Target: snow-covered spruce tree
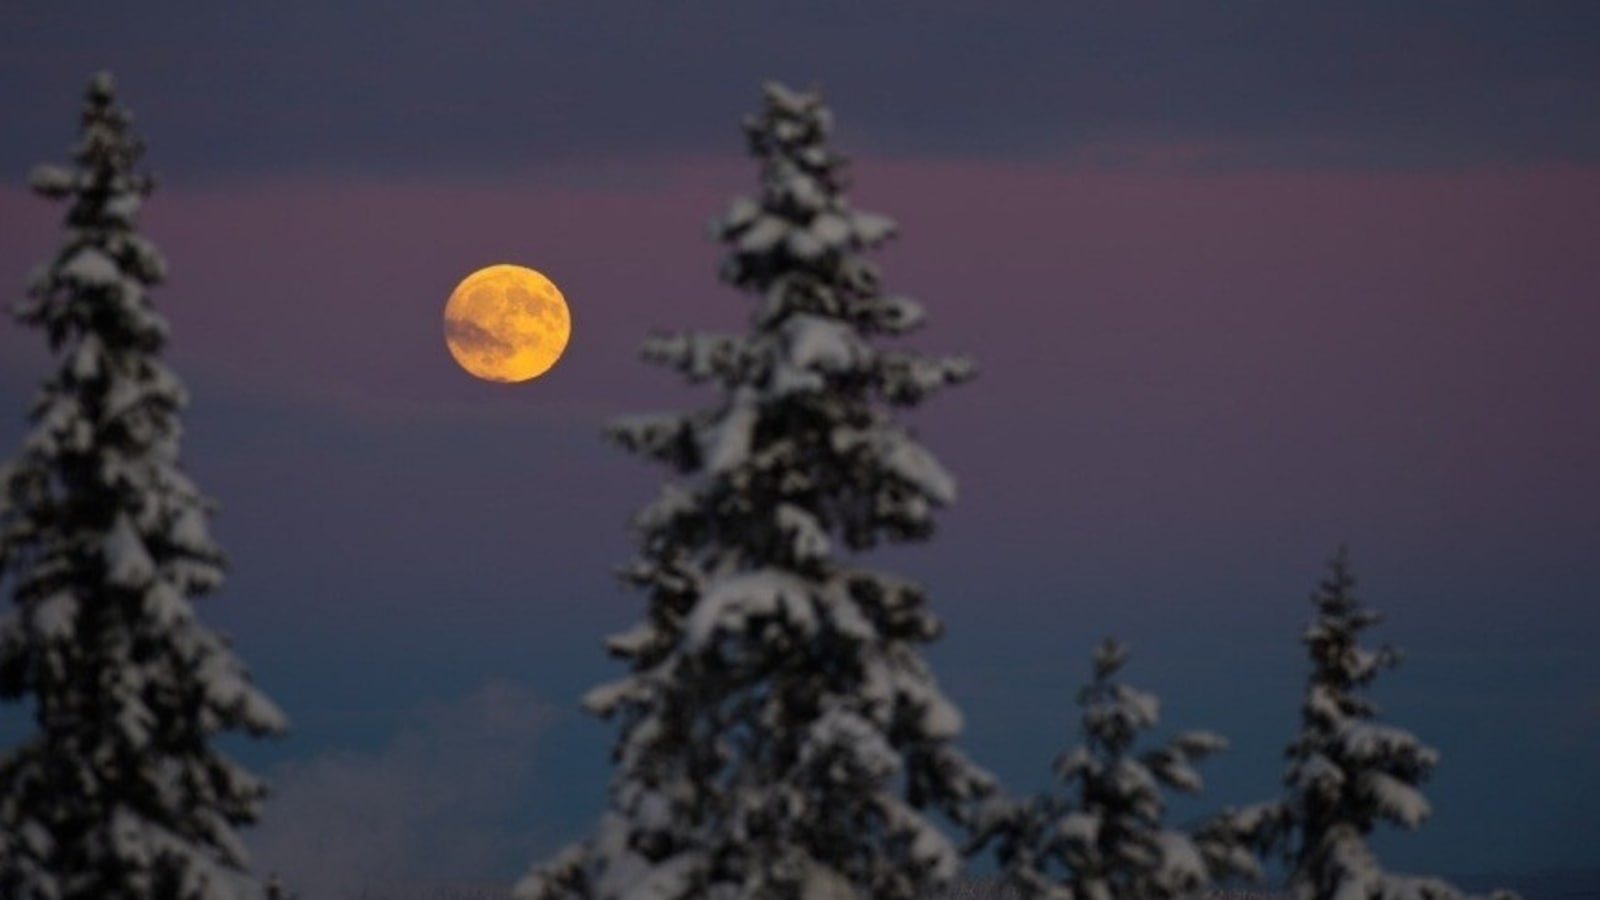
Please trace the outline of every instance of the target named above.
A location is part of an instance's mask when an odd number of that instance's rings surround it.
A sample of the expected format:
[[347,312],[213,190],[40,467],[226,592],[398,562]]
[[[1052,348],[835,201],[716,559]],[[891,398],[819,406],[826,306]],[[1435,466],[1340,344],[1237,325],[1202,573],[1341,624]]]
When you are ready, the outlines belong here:
[[978,840],[996,843],[997,855],[1009,882],[1025,897],[1055,900],[1156,900],[1191,895],[1233,874],[1261,877],[1260,865],[1224,815],[1201,826],[1193,835],[1163,825],[1165,810],[1164,788],[1198,793],[1203,783],[1193,764],[1226,747],[1226,739],[1206,731],[1185,731],[1157,749],[1135,752],[1139,736],[1158,724],[1159,698],[1115,680],[1128,658],[1128,647],[1108,638],[1094,650],[1092,681],[1078,693],[1083,742],[1058,757],[1053,765],[1066,790],[990,805]]
[[279,876],[274,872],[269,875],[264,884],[265,900],[298,900],[298,895],[286,887]]
[[845,160],[828,146],[832,119],[819,97],[767,83],[763,111],[743,124],[762,175],[759,196],[736,199],[710,230],[727,248],[720,276],[756,299],[751,330],[743,335],[680,334],[647,340],[645,357],[721,389],[718,403],[698,412],[620,419],[608,431],[625,449],[668,464],[679,476],[635,517],[639,551],[623,577],[648,595],[648,618],[607,642],[632,673],[585,696],[588,710],[620,721],[610,808],[590,841],[574,846],[519,885],[523,898],[736,898],[908,900],[938,888],[957,872],[959,852],[923,813],[936,810],[962,826],[994,781],[953,746],[962,722],[918,653],[941,629],[917,584],[854,562],[877,542],[925,539],[934,530],[933,509],[954,499],[954,480],[891,414],[973,374],[970,363],[881,348],[873,338],[904,334],[924,319],[916,302],[882,293],[877,267],[862,255],[891,236],[888,219],[852,209],[845,196]]
[[186,392],[159,358],[168,326],[152,309],[146,290],[163,278],[164,261],[135,228],[136,214],[153,181],[133,171],[142,149],[105,73],[90,81],[73,169],[42,165],[31,176],[34,189],[48,198],[69,200],[64,242],[53,260],[38,270],[16,315],[22,324],[43,330],[60,364],[41,389],[29,416],[32,428],[20,452],[0,473],[0,577],[7,581],[15,604],[0,623],[0,697],[31,704],[37,731],[0,755],[0,896],[13,900],[232,898],[247,878],[247,856],[233,828],[256,818],[263,784],[211,746],[221,732],[273,733],[286,727],[282,714],[251,682],[225,639],[199,623],[191,600],[220,586],[224,559],[208,533],[209,502],[179,470],[179,419]]
[[[1431,812],[1420,786],[1437,763],[1440,755],[1408,731],[1376,722],[1378,707],[1364,693],[1380,671],[1398,664],[1400,653],[1385,645],[1371,650],[1360,646],[1361,634],[1382,618],[1357,600],[1346,549],[1341,547],[1330,563],[1329,572],[1312,598],[1317,614],[1302,635],[1313,665],[1302,706],[1302,730],[1287,749],[1286,795],[1276,814],[1278,837],[1290,865],[1289,886],[1295,900],[1461,900],[1462,892],[1440,878],[1392,874],[1383,870],[1367,843],[1367,837],[1381,820],[1414,830]],[[1516,896],[1502,891],[1491,896],[1506,898]]]

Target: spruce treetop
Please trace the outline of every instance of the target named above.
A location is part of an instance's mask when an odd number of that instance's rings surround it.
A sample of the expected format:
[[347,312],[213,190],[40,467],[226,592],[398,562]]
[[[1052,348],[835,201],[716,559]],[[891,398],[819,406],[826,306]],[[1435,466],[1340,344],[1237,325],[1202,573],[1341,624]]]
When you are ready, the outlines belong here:
[[38,732],[0,756],[0,895],[30,898],[226,898],[247,868],[247,855],[233,827],[255,819],[264,785],[208,745],[222,731],[273,734],[286,728],[283,714],[251,682],[225,639],[199,623],[192,601],[222,584],[224,557],[209,533],[210,502],[178,467],[184,387],[159,359],[169,329],[151,305],[147,290],[161,281],[166,267],[156,248],[136,231],[137,212],[155,181],[135,169],[143,150],[107,73],[88,84],[73,167],[39,166],[30,179],[36,193],[69,203],[61,248],[30,280],[26,297],[14,310],[20,323],[43,330],[57,363],[29,411],[31,428],[18,455],[0,470],[0,584],[9,584],[14,607],[0,622],[0,698],[31,702]]
[[[1428,818],[1432,810],[1420,787],[1438,763],[1440,754],[1406,729],[1378,722],[1378,707],[1366,693],[1380,671],[1398,665],[1400,652],[1385,645],[1372,650],[1361,645],[1361,636],[1382,618],[1358,600],[1346,547],[1340,546],[1311,599],[1316,613],[1301,636],[1312,664],[1301,709],[1302,731],[1287,747],[1286,795],[1279,805],[1264,807],[1258,833],[1268,844],[1278,843],[1291,864],[1289,887],[1296,900],[1461,900],[1463,892],[1439,878],[1386,872],[1366,841],[1377,825],[1385,822],[1412,831]],[[1500,890],[1490,896],[1504,898],[1516,896]]]
[[1129,657],[1127,645],[1108,638],[1096,647],[1092,659],[1093,678],[1078,694],[1082,742],[1057,756],[1053,768],[1065,791],[989,804],[978,843],[995,842],[998,857],[1010,881],[1027,897],[1042,900],[1155,900],[1192,895],[1231,875],[1261,876],[1259,861],[1249,852],[1229,813],[1207,822],[1191,834],[1165,825],[1166,789],[1195,794],[1204,786],[1195,764],[1227,747],[1227,740],[1210,731],[1185,731],[1153,749],[1137,750],[1141,737],[1159,723],[1160,699],[1116,679]]
[[748,146],[759,167],[759,194],[736,198],[709,229],[724,248],[720,279],[755,299],[748,332],[655,334],[645,342],[644,357],[717,389],[717,402],[699,410],[622,418],[607,431],[624,449],[670,465],[676,477],[634,519],[638,553],[622,574],[650,599],[646,620],[607,642],[632,673],[585,696],[587,709],[622,722],[610,809],[594,839],[566,851],[522,884],[522,897],[754,898],[780,900],[868,897],[909,900],[953,878],[959,853],[922,813],[931,807],[962,824],[993,781],[953,747],[961,715],[938,689],[917,649],[941,631],[919,585],[857,562],[877,542],[926,539],[934,529],[933,511],[955,499],[955,481],[892,413],[973,374],[970,362],[881,348],[876,339],[905,334],[924,318],[918,303],[883,293],[878,267],[864,256],[894,233],[889,219],[852,208],[846,195],[845,159],[829,146],[832,117],[818,96],[768,83],[761,111],[743,122]]
[[1361,605],[1354,594],[1355,580],[1350,568],[1347,548],[1340,546],[1312,599],[1317,615],[1303,632],[1302,641],[1308,650],[1312,667],[1302,713],[1305,725],[1320,733],[1334,732],[1352,720],[1371,718],[1379,712],[1375,703],[1361,693],[1383,669],[1397,667],[1402,655],[1388,644],[1370,650],[1360,646],[1360,638],[1365,631],[1383,620],[1380,614]]
[[[933,533],[932,509],[955,499],[955,481],[881,406],[913,406],[944,385],[972,377],[971,362],[877,348],[870,337],[905,334],[921,323],[925,313],[915,301],[881,292],[879,268],[863,255],[891,237],[894,224],[882,216],[852,209],[845,194],[844,158],[827,146],[832,119],[818,97],[767,84],[765,110],[744,122],[751,152],[760,163],[762,191],[757,198],[738,197],[709,229],[727,247],[720,271],[723,280],[758,297],[750,334],[656,334],[644,346],[646,359],[678,369],[694,382],[717,381],[725,394],[720,408],[686,415],[632,417],[617,421],[610,432],[626,448],[661,459],[686,475],[706,476],[720,490],[755,502],[696,504],[716,517],[703,525],[708,542],[727,538],[749,559],[771,560],[776,549],[792,570],[812,570],[835,555],[835,539],[851,550],[867,549],[881,539],[916,540]],[[666,524],[685,505],[677,489],[671,487],[643,521]]]

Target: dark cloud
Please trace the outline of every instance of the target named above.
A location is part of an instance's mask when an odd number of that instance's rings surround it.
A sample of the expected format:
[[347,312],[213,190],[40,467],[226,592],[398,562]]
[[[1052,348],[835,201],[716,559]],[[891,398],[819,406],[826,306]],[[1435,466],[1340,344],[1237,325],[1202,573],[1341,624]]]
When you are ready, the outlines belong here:
[[1600,7],[1583,0],[1526,6],[1485,2],[1298,4],[1135,3],[1098,5],[925,3],[904,7],[828,2],[794,6],[712,1],[685,7],[639,2],[595,5],[497,2],[393,10],[374,3],[286,3],[246,10],[194,3],[158,16],[136,7],[102,9],[92,16],[60,6],[22,6],[0,11],[0,115],[14,139],[0,147],[0,171],[15,173],[60,151],[72,128],[67,115],[86,76],[100,66],[116,69],[160,150],[161,168],[185,179],[318,170],[483,177],[570,160],[737,152],[736,116],[754,105],[758,81],[770,77],[823,86],[840,109],[855,148],[884,153],[966,157],[1067,158],[1095,166],[1171,162],[1208,165],[1431,167],[1500,162],[1594,161],[1600,153]]
[[448,316],[445,320],[445,334],[452,343],[471,349],[477,355],[486,355],[498,360],[504,360],[514,355],[517,349],[513,346],[473,321]]

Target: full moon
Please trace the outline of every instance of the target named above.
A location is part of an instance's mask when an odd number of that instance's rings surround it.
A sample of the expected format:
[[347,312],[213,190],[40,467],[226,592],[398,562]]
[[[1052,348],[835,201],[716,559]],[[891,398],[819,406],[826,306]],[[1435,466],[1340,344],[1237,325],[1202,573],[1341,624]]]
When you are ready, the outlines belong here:
[[570,312],[561,292],[550,279],[534,269],[508,264],[496,264],[475,271],[460,282],[449,297],[444,312],[444,334],[448,350],[459,365],[476,378],[499,382],[522,382],[542,375],[556,363],[568,344],[571,326]]

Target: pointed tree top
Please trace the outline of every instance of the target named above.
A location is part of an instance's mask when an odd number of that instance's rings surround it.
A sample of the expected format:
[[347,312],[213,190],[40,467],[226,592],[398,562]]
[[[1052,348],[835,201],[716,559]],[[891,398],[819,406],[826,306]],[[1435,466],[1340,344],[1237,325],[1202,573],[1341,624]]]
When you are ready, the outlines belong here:
[[[819,93],[795,91],[777,82],[769,81],[763,86],[764,108],[758,113],[746,116],[743,121],[750,155],[764,161],[764,173],[767,179],[785,179],[800,175],[814,180],[822,191],[841,192],[847,187],[844,173],[847,157],[829,147],[833,126],[833,115]],[[802,196],[801,205],[810,206]]]
[[1318,596],[1337,595],[1344,596],[1349,594],[1357,584],[1351,568],[1349,548],[1347,543],[1341,542],[1328,563],[1328,571],[1319,584]]
[[115,85],[115,78],[109,71],[103,70],[91,77],[88,92],[89,99],[108,103],[114,99]]
[[1102,680],[1119,670],[1126,662],[1130,654],[1129,646],[1111,637],[1106,637],[1095,649],[1093,656],[1093,666],[1094,676],[1097,681]]
[[[92,177],[85,187],[95,191],[129,192],[147,196],[155,185],[149,175],[134,175],[131,171],[144,152],[144,142],[131,130],[133,114],[115,101],[115,78],[109,71],[102,71],[91,77],[85,93],[85,103],[81,114],[82,132],[79,142],[72,149],[71,158],[90,171]],[[35,187],[49,196],[61,196],[62,191],[52,193],[41,188]]]

